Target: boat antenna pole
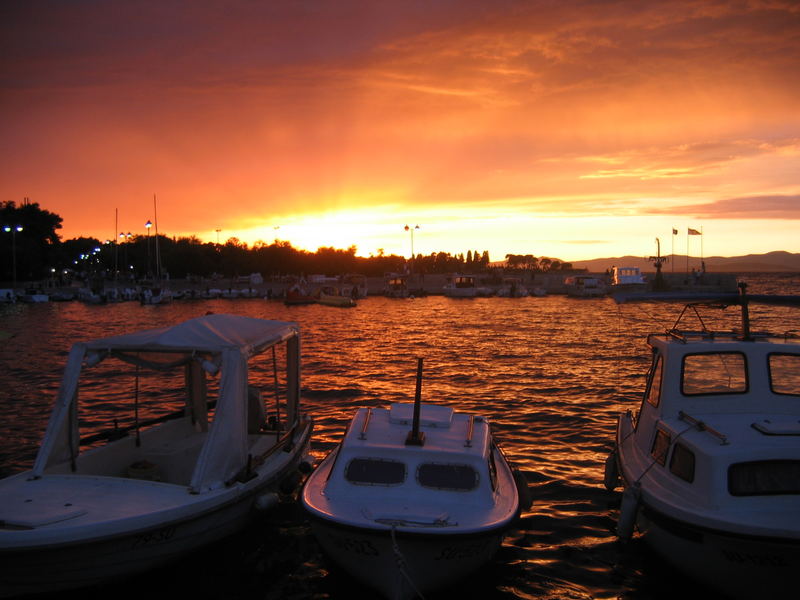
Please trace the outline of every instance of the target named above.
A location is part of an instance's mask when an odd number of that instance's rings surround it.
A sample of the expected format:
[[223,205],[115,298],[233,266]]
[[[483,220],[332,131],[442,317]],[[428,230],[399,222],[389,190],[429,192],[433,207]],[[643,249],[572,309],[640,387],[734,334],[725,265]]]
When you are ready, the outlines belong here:
[[421,395],[422,377],[422,373],[423,357],[418,357],[416,384],[416,388],[414,405],[412,429],[409,433],[404,445],[424,446],[424,432],[419,432],[420,422]]
[[136,366],[135,381],[134,412],[134,424],[136,436],[135,444],[136,448],[141,446],[141,441],[139,423],[139,380],[140,366],[137,362]]
[[155,238],[156,270],[156,277],[160,286],[161,278],[160,267],[161,269],[160,260],[159,245],[158,234],[159,236],[158,230],[157,207],[156,195],[154,192],[154,204]]
[[746,294],[747,283],[742,281],[738,285],[740,292],[740,301],[742,309],[743,339],[746,341],[752,341],[750,330],[748,301]]

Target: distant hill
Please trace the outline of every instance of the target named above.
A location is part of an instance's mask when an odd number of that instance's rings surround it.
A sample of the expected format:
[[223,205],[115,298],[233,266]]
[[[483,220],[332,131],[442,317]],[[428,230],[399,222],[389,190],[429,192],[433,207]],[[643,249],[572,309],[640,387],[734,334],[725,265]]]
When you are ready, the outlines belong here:
[[[800,272],[800,253],[791,253],[783,251],[775,251],[764,254],[754,254],[732,257],[723,257],[713,256],[704,258],[707,272]],[[574,268],[584,268],[592,272],[602,272],[614,266],[627,266],[638,267],[643,271],[655,272],[653,265],[646,257],[625,256],[621,257],[592,259],[585,261],[572,261]],[[663,268],[663,272],[680,271],[686,271],[686,255],[675,254],[673,266],[671,255]],[[700,267],[700,257],[689,257],[689,269]]]

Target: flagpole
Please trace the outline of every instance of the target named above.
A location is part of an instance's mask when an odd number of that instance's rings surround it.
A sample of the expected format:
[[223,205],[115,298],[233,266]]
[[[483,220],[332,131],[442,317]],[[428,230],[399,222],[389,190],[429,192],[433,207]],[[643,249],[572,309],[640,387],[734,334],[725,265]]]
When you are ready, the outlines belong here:
[[675,235],[677,234],[677,230],[673,227],[672,229],[671,244],[671,255],[672,271],[674,274],[675,267],[674,262],[674,243]]
[[687,241],[686,262],[686,266],[685,271],[687,275],[689,272],[689,240],[691,236],[687,228]]

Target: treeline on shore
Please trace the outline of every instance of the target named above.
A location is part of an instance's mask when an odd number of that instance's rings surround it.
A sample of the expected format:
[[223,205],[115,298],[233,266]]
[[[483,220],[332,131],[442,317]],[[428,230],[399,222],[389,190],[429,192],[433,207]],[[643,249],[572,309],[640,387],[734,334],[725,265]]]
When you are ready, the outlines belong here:
[[[491,268],[489,253],[469,250],[464,254],[437,252],[426,255],[417,255],[410,260],[398,255],[356,256],[356,246],[345,249],[321,247],[314,252],[294,248],[289,241],[257,242],[251,246],[232,237],[224,243],[203,242],[194,236],[177,238],[164,235],[120,234],[116,240],[100,240],[90,237],[80,237],[62,241],[56,230],[61,229],[62,217],[27,201],[18,207],[14,201],[0,202],[0,232],[3,236],[3,254],[11,260],[3,259],[0,280],[38,280],[68,273],[91,274],[119,274],[126,278],[135,279],[168,273],[174,277],[223,275],[227,277],[257,273],[268,275],[312,273],[330,274],[359,273],[373,278],[388,272],[402,272],[411,269],[418,273],[478,272]],[[571,265],[555,259],[509,254],[505,257],[507,267],[536,271],[571,270]]]

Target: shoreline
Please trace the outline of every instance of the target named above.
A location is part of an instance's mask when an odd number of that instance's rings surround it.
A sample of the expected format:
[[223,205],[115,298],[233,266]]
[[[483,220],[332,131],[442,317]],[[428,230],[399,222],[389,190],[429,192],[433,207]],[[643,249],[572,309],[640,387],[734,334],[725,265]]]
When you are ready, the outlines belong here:
[[[286,289],[295,283],[297,277],[283,276],[265,279],[256,285],[242,282],[242,278],[196,279],[175,279],[163,281],[163,286],[175,293],[188,294],[193,297],[211,290],[219,290],[221,297],[248,290],[251,297],[280,299],[285,296]],[[669,291],[705,293],[728,293],[737,291],[738,273],[662,273]],[[506,273],[505,277],[516,276],[522,285],[530,291],[537,287],[548,294],[567,295],[567,290],[563,280],[572,273],[563,272],[553,273],[535,273],[525,272],[517,274]],[[415,274],[407,276],[407,287],[412,295],[444,295],[443,289],[451,274]],[[78,299],[79,291],[89,289],[90,285],[83,280],[75,280],[69,284],[57,285],[53,282],[46,282],[18,284],[15,289],[17,294],[27,289],[36,289],[45,294],[53,295],[59,293],[65,296],[72,294]],[[93,289],[126,291],[154,286],[151,281],[125,282],[110,280],[98,281],[91,283]],[[490,289],[493,296],[503,285],[503,277],[486,274],[474,274],[476,285]],[[386,277],[366,277],[367,296],[385,296]],[[579,272],[584,276],[605,280],[607,275],[603,273]],[[305,287],[311,292],[322,285],[337,285],[327,283],[307,283]],[[12,289],[10,282],[0,283],[0,291],[8,292]],[[344,284],[345,289],[352,284]]]

